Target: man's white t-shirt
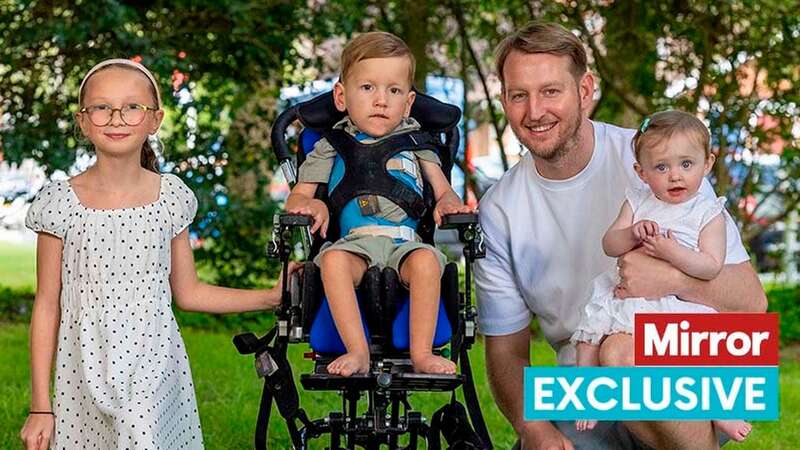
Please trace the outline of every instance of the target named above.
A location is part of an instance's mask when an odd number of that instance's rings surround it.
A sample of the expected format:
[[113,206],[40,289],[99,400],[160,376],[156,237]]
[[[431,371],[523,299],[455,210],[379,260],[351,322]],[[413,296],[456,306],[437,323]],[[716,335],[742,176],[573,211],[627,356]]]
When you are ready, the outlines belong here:
[[[620,211],[626,188],[643,188],[643,184],[633,169],[634,159],[631,143],[635,130],[622,128],[599,122],[592,122],[595,138],[595,146],[590,162],[580,173],[567,180],[544,179],[536,169],[530,151],[488,191],[480,202],[480,221],[486,245],[486,258],[477,261],[475,273],[479,328],[482,333],[490,336],[511,334],[529,326],[532,314],[537,316],[545,337],[558,354],[558,362],[562,365],[574,364],[575,348],[568,342],[580,319],[582,311],[589,300],[592,279],[615,266],[615,258],[607,257],[602,248],[602,237]],[[749,260],[735,224],[726,211],[727,233],[726,265]],[[706,195],[715,196],[710,183],[705,179],[700,191]]]

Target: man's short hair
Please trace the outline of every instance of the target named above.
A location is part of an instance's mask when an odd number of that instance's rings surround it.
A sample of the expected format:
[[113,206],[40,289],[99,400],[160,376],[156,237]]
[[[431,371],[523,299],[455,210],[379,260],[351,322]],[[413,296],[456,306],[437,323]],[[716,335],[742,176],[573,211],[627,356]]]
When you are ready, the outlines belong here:
[[369,32],[360,35],[350,41],[345,47],[341,56],[341,70],[340,81],[343,83],[355,64],[363,60],[375,58],[402,57],[407,57],[409,61],[409,71],[408,78],[410,84],[413,84],[415,72],[415,58],[404,41],[398,37],[388,32]]
[[528,54],[544,53],[561,56],[569,56],[571,61],[570,71],[577,80],[587,72],[587,56],[583,45],[579,38],[559,24],[533,21],[505,37],[495,49],[496,73],[504,86],[504,80],[503,67],[508,56],[513,50]]

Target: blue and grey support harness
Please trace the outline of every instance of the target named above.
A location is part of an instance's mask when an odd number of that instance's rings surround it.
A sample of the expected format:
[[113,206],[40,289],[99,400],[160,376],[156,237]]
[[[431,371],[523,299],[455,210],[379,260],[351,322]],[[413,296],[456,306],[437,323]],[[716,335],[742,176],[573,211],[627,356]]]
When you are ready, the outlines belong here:
[[[343,130],[333,129],[323,135],[337,152],[329,183],[329,205],[332,219],[338,223],[342,237],[365,227],[375,230],[386,230],[381,233],[405,241],[413,240],[414,232],[427,209],[433,206],[432,197],[428,192],[429,186],[423,183],[417,162],[409,158],[408,152],[423,150],[437,151],[433,143],[435,136],[425,131],[412,131],[392,136],[373,144],[365,144],[359,140],[360,136],[353,136]],[[358,205],[366,195],[381,196],[393,202],[403,210],[407,217],[400,222],[394,222],[375,214],[362,214],[364,204]]]

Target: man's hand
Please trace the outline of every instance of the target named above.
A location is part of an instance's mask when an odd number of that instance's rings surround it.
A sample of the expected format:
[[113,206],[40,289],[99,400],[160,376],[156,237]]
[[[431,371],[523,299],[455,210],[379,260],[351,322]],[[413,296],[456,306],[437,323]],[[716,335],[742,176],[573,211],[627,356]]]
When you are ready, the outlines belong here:
[[657,234],[653,236],[647,236],[643,241],[643,246],[646,253],[650,256],[669,262],[673,261],[673,256],[680,245],[673,235],[671,230],[667,230],[666,237],[662,234]]
[[312,234],[319,230],[321,237],[325,238],[329,222],[329,213],[327,205],[319,199],[312,199],[306,204],[289,209],[288,212],[292,214],[302,214],[311,216],[314,221],[310,230]]
[[667,262],[648,255],[643,247],[624,254],[618,260],[620,282],[614,293],[617,298],[640,297],[654,299],[677,293],[675,287],[679,285],[682,273]]
[[659,228],[658,224],[654,221],[648,220],[641,220],[632,225],[632,231],[634,236],[637,240],[642,241],[649,237],[658,236],[659,234]]
[[468,206],[463,204],[458,196],[451,190],[442,195],[437,202],[434,211],[434,220],[437,225],[441,225],[442,216],[459,213],[470,213],[474,212],[474,208]]
[[525,424],[520,433],[520,450],[574,450],[572,443],[554,426],[548,422],[530,422]]

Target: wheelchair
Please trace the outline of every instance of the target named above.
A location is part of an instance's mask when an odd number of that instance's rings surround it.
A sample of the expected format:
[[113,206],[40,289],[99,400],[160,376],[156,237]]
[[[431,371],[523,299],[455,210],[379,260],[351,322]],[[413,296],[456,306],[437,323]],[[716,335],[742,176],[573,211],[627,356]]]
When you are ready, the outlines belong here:
[[[275,215],[272,240],[267,253],[281,260],[283,269],[282,304],[276,311],[276,325],[260,339],[251,333],[236,336],[233,342],[241,354],[254,354],[257,374],[265,379],[256,426],[255,448],[265,450],[272,401],[285,420],[294,449],[307,449],[312,439],[329,436],[328,449],[416,449],[423,439],[429,449],[440,449],[442,436],[450,449],[493,449],[479,405],[467,352],[475,340],[476,314],[470,300],[471,264],[485,254],[482,235],[476,214],[456,214],[444,217],[441,229],[457,229],[466,262],[464,289],[460,292],[457,265],[451,262],[446,265],[442,278],[440,306],[433,351],[454,361],[460,369],[453,375],[414,373],[408,351],[409,295],[393,269],[373,267],[368,269],[356,291],[370,349],[371,363],[368,373],[344,377],[327,373],[326,365],[345,351],[325,300],[318,267],[312,262],[305,262],[303,272],[287,276],[289,260],[295,248],[293,237],[301,233],[312,257],[319,252],[323,239],[311,239],[309,232],[310,217],[283,213]],[[293,185],[298,170],[316,141],[345,115],[334,108],[333,98],[330,92],[288,108],[276,120],[271,133],[272,146],[286,178]],[[419,123],[430,148],[435,148],[442,162],[442,169],[449,181],[454,156],[459,144],[457,125],[461,115],[459,109],[418,92],[410,113]],[[342,409],[311,421],[302,407],[287,356],[287,345],[308,342],[313,352],[306,356],[314,360],[313,371],[300,375],[301,386],[308,391],[338,391],[342,397]],[[451,392],[450,401],[437,411],[429,423],[409,402],[409,392]],[[433,243],[433,193],[427,185],[424,190],[425,209],[416,232],[424,242]],[[294,160],[287,136],[296,120],[304,127],[297,138],[299,150]],[[337,211],[329,206],[332,213],[327,238],[335,243],[339,235]],[[328,203],[327,185],[320,184],[315,196]],[[457,388],[462,389],[467,408],[456,399]],[[366,411],[359,415],[359,399],[367,399]]]

